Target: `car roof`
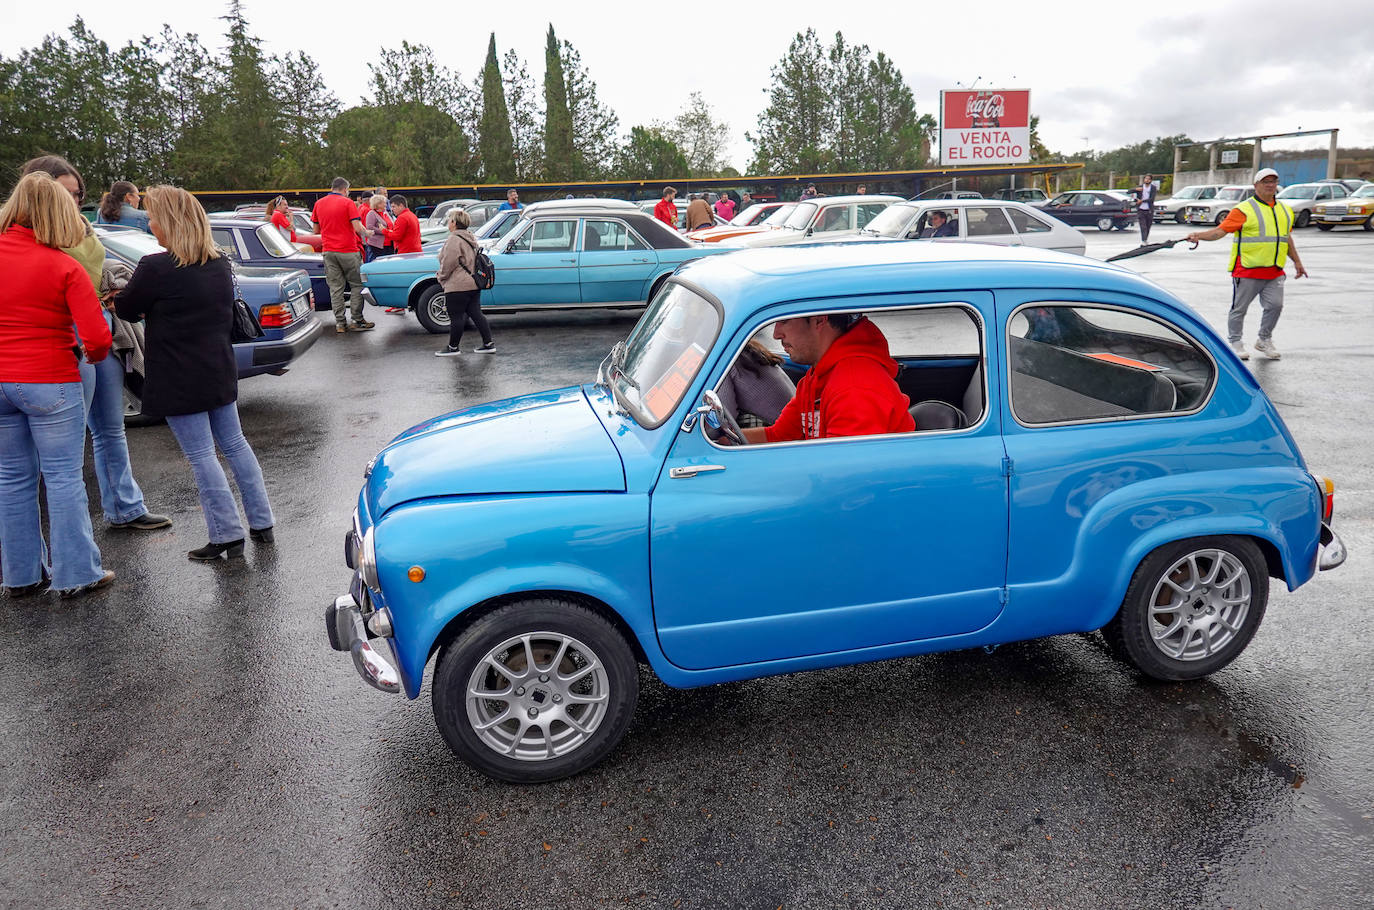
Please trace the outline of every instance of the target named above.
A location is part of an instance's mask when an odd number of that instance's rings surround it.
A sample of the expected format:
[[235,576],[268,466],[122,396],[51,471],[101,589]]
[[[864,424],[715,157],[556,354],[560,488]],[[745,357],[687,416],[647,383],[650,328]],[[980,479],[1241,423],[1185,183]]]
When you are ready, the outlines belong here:
[[992,206],[1022,209],[1039,213],[1041,210],[1012,199],[994,198],[936,199],[935,198],[905,200],[893,205],[912,206],[919,206],[929,209],[949,209],[967,207],[981,207]]
[[907,293],[922,291],[987,291],[1005,287],[1071,288],[1084,287],[1141,295],[1162,302],[1199,323],[1204,322],[1190,308],[1160,286],[1130,269],[1082,256],[1041,249],[977,243],[939,243],[906,240],[864,241],[788,245],[735,251],[727,255],[701,258],[684,265],[676,274],[686,283],[710,291],[725,308],[728,318],[741,321],[763,306],[818,296],[833,298]]
[[634,211],[639,211],[639,206],[634,203],[623,200],[609,199],[585,199],[577,199],[551,200],[533,203],[526,205],[523,211],[532,214],[536,214],[551,211],[566,213],[570,210],[592,210],[603,212],[607,210]]
[[902,196],[883,194],[867,194],[863,195],[849,194],[851,195],[819,196],[804,200],[798,200],[798,203],[813,203],[822,205],[839,204],[850,204],[858,202],[878,200],[887,200],[893,202],[905,201]]
[[231,227],[256,228],[268,223],[263,220],[246,218],[239,216],[223,216],[209,215],[209,219],[212,225],[222,227]]

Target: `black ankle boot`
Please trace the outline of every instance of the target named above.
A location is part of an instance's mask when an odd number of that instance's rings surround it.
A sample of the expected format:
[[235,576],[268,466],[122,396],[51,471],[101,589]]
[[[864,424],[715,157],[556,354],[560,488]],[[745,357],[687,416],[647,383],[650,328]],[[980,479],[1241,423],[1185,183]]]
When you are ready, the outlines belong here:
[[229,558],[242,557],[244,550],[244,540],[241,538],[234,541],[219,544],[209,543],[203,547],[188,552],[188,557],[193,560],[206,561],[217,559],[221,554],[227,553]]
[[251,538],[256,542],[263,543],[274,543],[274,537],[273,528],[270,526],[262,529],[250,529],[249,533]]

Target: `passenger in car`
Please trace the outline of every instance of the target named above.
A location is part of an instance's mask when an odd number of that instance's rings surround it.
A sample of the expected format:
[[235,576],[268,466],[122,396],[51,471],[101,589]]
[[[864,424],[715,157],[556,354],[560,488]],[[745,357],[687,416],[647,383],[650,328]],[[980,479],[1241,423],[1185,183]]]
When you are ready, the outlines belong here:
[[856,313],[805,316],[782,320],[774,326],[773,334],[794,362],[811,366],[797,387],[796,393],[771,426],[742,429],[746,440],[752,444],[822,438],[913,432],[916,426],[908,410],[911,401],[897,387],[898,364],[890,355],[886,337],[866,316]]
[[929,214],[926,228],[921,231],[920,238],[958,237],[957,221],[950,221],[944,211],[936,210]]
[[752,338],[723,379],[717,391],[724,405],[740,425],[760,427],[773,424],[796,391],[793,383],[781,366],[782,358]]

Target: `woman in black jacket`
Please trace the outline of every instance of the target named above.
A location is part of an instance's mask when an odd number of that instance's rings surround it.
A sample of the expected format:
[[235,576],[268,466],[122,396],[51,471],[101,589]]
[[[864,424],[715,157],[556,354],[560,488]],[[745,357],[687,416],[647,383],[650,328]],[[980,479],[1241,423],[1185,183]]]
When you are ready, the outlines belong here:
[[199,203],[185,190],[163,186],[150,188],[145,196],[152,233],[167,252],[143,257],[128,284],[115,300],[116,312],[127,321],[146,320],[143,413],[165,418],[192,467],[209,533],[209,544],[187,553],[194,560],[214,560],[224,553],[240,557],[244,547],[244,527],[215,451],[216,443],[229,463],[243,499],[250,533],[256,542],[271,542],[274,522],[260,465],[242,432],[237,411],[237,367],[231,343],[234,293],[232,266],[213,244],[208,218]]

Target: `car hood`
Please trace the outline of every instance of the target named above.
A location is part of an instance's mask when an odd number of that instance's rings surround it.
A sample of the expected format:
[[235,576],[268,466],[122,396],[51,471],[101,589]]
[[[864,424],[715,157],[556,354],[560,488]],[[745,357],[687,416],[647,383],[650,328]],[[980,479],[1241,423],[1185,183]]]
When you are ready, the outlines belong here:
[[367,486],[368,508],[375,519],[401,503],[437,497],[476,495],[625,491],[625,477],[619,453],[579,387],[572,387],[517,397],[458,410],[406,429],[375,457],[370,467]]

